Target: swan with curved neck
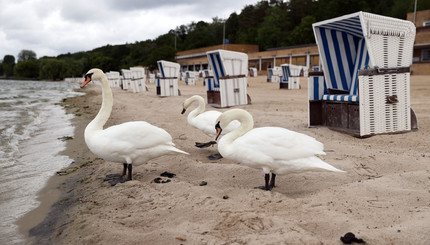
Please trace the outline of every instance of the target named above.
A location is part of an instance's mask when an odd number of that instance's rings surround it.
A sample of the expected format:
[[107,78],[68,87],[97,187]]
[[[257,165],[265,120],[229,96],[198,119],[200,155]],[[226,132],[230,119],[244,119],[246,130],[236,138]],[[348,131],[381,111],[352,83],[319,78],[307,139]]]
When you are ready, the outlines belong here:
[[[206,104],[204,98],[198,95],[194,95],[187,99],[183,103],[183,109],[181,114],[184,114],[189,107],[197,101],[197,107],[190,112],[187,117],[187,123],[193,127],[198,129],[207,135],[213,138],[216,134],[215,126],[216,120],[222,113],[218,111],[210,110],[212,111],[205,111]],[[203,148],[216,144],[216,141],[209,141],[211,142],[204,143],[196,142],[195,145],[196,147]],[[233,121],[223,132],[229,132],[240,125],[238,121]],[[219,154],[214,154],[208,157],[212,160],[222,158]]]
[[[218,111],[210,110],[212,111],[205,111],[205,107],[206,105],[205,101],[202,97],[198,95],[194,95],[187,99],[183,103],[183,109],[181,114],[184,114],[189,107],[195,102],[198,103],[197,107],[188,114],[187,118],[188,124],[200,130],[208,136],[213,137],[216,135],[216,131],[214,127],[216,120],[222,113]],[[229,124],[225,131],[226,133],[230,131],[239,126],[239,124],[237,121],[233,121],[233,123]]]
[[[265,190],[271,190],[275,185],[275,176],[290,173],[317,170],[325,170],[337,172],[344,172],[321,160],[317,155],[325,155],[323,144],[310,136],[292,131],[279,127],[266,127],[254,128],[254,123],[252,115],[246,111],[241,109],[230,109],[217,118],[216,130],[217,130],[216,140],[218,140],[218,152],[225,158],[239,162],[242,164],[253,168],[262,169],[265,175]],[[237,120],[241,123],[238,128],[229,133],[225,134],[219,141],[218,137],[226,125],[233,120]],[[270,173],[273,174],[270,180]]]
[[123,163],[123,171],[122,176],[126,175],[128,169],[128,176],[126,180],[132,180],[132,165],[138,166],[152,159],[163,155],[177,153],[189,154],[188,153],[178,149],[174,146],[171,135],[164,130],[160,128],[143,121],[139,121],[127,122],[104,129],[103,127],[111,115],[113,103],[113,96],[106,76],[101,69],[94,68],[88,71],[81,86],[81,89],[91,81],[100,81],[102,89],[102,105],[97,115],[87,126],[84,133],[86,143],[89,149],[98,156],[108,161]]

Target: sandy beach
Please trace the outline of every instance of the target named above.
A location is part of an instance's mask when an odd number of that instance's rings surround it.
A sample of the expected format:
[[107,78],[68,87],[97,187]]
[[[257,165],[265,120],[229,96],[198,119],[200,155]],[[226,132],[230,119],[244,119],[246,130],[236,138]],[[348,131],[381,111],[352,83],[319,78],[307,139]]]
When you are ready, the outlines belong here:
[[[307,128],[307,80],[302,77],[300,90],[280,90],[278,83],[267,83],[264,75],[256,78],[248,78],[248,93],[252,99],[252,105],[236,106],[248,111],[253,115],[256,127],[267,126],[279,126],[309,135],[324,143],[326,155],[322,159],[347,173],[315,172],[277,176],[277,186],[271,191],[264,191],[253,188],[265,184],[263,171],[250,168],[225,159],[211,161],[206,157],[216,152],[216,147],[201,149],[195,147],[194,142],[206,142],[212,139],[187,124],[186,115],[181,115],[182,103],[186,98],[196,94],[206,97],[205,88],[200,80],[196,86],[186,86],[183,81],[179,81],[181,96],[160,98],[156,95],[155,84],[146,83],[150,91],[135,94],[114,88],[114,105],[112,114],[106,126],[137,120],[142,120],[164,129],[171,134],[177,147],[191,154],[185,155],[180,154],[160,157],[133,169],[134,180],[111,187],[104,179],[107,174],[122,172],[122,164],[108,162],[98,158],[89,151],[83,139],[83,131],[98,111],[101,104],[101,88],[95,84],[90,84],[83,90],[87,95],[67,99],[62,103],[68,112],[77,115],[73,122],[76,127],[74,138],[68,141],[67,151],[63,152],[75,161],[63,171],[64,175],[53,177],[40,195],[41,207],[27,214],[19,223],[22,232],[28,235],[28,244],[342,244],[339,238],[349,231],[370,244],[429,244],[430,237],[430,76],[411,76],[411,103],[418,119],[419,131],[402,134],[382,135],[361,139],[322,127]],[[165,171],[176,174],[169,183],[160,184],[152,181]],[[200,186],[202,181],[206,181],[207,185]],[[216,109],[207,105],[208,110]]]

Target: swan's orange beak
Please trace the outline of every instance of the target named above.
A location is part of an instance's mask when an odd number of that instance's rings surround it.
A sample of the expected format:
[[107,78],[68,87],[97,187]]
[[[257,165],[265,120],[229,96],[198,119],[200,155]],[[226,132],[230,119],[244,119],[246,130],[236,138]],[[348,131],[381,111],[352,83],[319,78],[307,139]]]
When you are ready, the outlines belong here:
[[218,137],[221,135],[222,129],[220,126],[220,122],[218,122],[215,127],[216,131],[216,135],[215,139],[217,142]]
[[91,80],[91,75],[93,74],[89,74],[85,75],[85,80],[80,86],[80,88],[82,88],[86,86]]

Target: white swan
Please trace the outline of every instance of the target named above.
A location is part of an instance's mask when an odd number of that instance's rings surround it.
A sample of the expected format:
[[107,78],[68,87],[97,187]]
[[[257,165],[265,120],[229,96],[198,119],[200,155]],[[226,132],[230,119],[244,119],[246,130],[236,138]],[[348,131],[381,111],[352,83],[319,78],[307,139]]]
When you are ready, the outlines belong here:
[[[216,136],[215,123],[216,125],[216,120],[222,113],[218,111],[210,110],[212,111],[205,111],[206,104],[204,98],[198,95],[194,95],[186,99],[183,103],[183,109],[181,114],[184,114],[189,107],[195,102],[198,103],[197,107],[188,114],[187,119],[188,124],[197,129],[201,131],[212,138]],[[238,127],[241,124],[236,120],[232,122],[225,128],[223,133],[227,133]],[[209,141],[211,142],[204,143],[196,142],[195,145],[200,148],[208,147],[216,143],[216,141]],[[213,160],[221,158],[217,153],[208,157]]]
[[81,89],[92,80],[101,82],[102,90],[102,105],[97,115],[87,126],[85,130],[85,141],[89,149],[98,156],[108,161],[123,163],[123,172],[122,176],[125,176],[128,168],[128,175],[127,180],[132,180],[132,165],[138,166],[152,159],[163,155],[177,153],[189,154],[174,147],[171,135],[164,130],[160,128],[143,121],[128,122],[103,129],[104,124],[106,123],[112,111],[113,101],[112,93],[106,76],[101,69],[94,68],[88,71],[81,86]]
[[[183,103],[183,109],[181,114],[184,114],[189,107],[195,102],[197,101],[198,105],[195,109],[190,112],[187,117],[188,124],[200,130],[207,135],[211,137],[215,137],[216,133],[215,127],[214,127],[216,123],[216,119],[223,113],[221,112],[212,110],[210,111],[205,111],[206,104],[204,98],[198,95],[194,95],[187,99]],[[227,133],[238,127],[240,124],[236,119],[225,128],[223,133]]]
[[[238,128],[227,134],[218,140],[218,152],[225,158],[233,160],[250,167],[262,169],[265,174],[265,190],[271,190],[275,185],[275,178],[277,174],[284,174],[294,172],[300,172],[310,170],[317,170],[321,169],[338,172],[344,172],[321,160],[315,155],[325,155],[323,148],[323,144],[309,136],[282,128],[278,127],[267,127],[253,128],[254,123],[251,114],[244,110],[240,109],[232,109],[223,113],[217,120],[216,128],[217,130],[216,140],[226,125],[233,120],[238,120],[241,124]],[[271,179],[269,184],[270,173],[272,173]]]

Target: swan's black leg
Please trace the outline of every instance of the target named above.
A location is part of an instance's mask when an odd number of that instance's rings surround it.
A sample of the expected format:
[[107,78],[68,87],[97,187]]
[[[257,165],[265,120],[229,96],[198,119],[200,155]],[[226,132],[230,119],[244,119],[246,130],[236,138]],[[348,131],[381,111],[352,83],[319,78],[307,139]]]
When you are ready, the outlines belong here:
[[132,180],[132,164],[128,164],[128,179],[126,180]]
[[272,175],[269,188],[270,188],[270,190],[274,188],[275,186],[275,180],[276,174],[272,173]]
[[125,176],[126,175],[127,167],[127,163],[123,163],[123,171],[122,176]]
[[270,174],[268,173],[269,174],[265,174],[265,190],[270,190],[269,185]]

